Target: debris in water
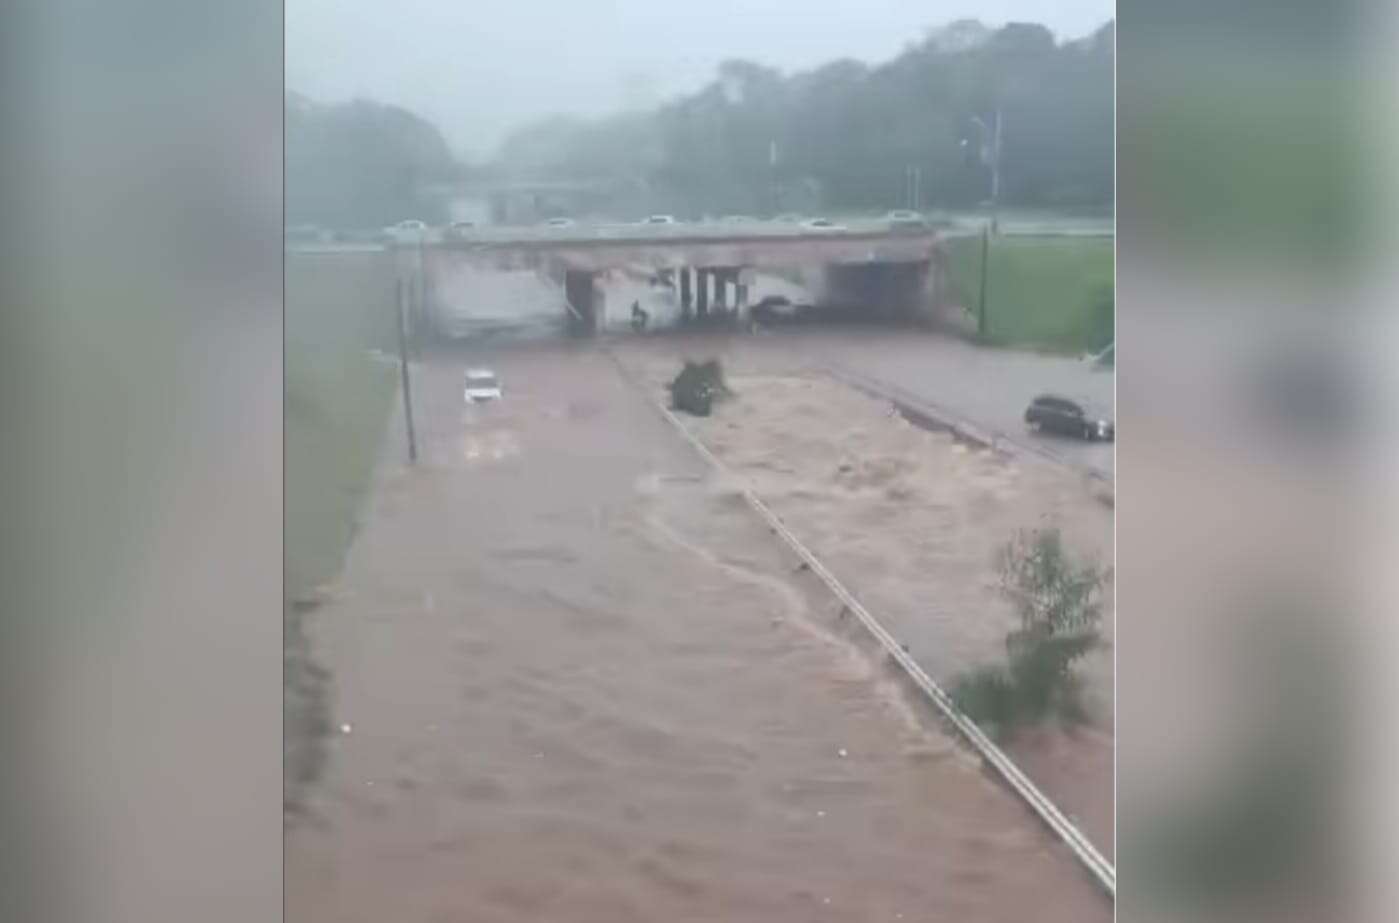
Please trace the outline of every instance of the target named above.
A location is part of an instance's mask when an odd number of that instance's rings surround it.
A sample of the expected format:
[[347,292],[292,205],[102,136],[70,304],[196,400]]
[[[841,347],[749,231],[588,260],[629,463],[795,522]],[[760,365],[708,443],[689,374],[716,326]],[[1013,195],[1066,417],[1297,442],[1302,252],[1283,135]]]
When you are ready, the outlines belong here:
[[727,396],[731,393],[725,384],[721,364],[716,358],[700,363],[685,360],[683,369],[669,385],[673,409],[682,410],[693,415],[707,417],[710,413],[713,401]]
[[825,811],[823,810],[819,810],[815,813],[817,817],[824,817],[825,815]]
[[806,571],[810,569],[810,565],[805,560],[798,565],[795,572],[801,572]]
[[347,735],[351,733],[352,729],[352,725],[349,722],[340,724],[339,729],[341,733]]
[[844,748],[840,748],[838,751],[838,757],[844,758],[848,756],[848,751]]

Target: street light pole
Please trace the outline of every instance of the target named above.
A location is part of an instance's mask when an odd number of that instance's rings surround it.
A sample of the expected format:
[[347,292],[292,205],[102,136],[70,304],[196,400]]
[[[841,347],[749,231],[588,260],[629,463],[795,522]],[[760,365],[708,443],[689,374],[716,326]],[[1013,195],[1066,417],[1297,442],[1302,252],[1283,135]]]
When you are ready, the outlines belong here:
[[992,232],[998,231],[998,211],[1000,192],[1000,172],[1002,137],[1002,112],[999,105],[996,110],[992,146],[992,187],[991,191],[992,213]]
[[991,168],[991,188],[990,192],[991,210],[991,228],[993,232],[998,230],[998,209],[1000,193],[1000,167],[1002,140],[1002,110],[998,104],[994,116],[994,128],[988,127],[985,121],[977,116],[971,117],[982,133],[982,162]]
[[989,251],[989,229],[983,227],[981,251],[979,298],[977,321],[979,338],[985,341],[989,328],[987,314],[987,290]]
[[407,334],[408,319],[405,302],[407,301],[405,280],[400,277],[397,289],[397,321],[401,380],[409,460],[410,464],[417,464],[417,445],[412,410],[412,403],[409,368]]

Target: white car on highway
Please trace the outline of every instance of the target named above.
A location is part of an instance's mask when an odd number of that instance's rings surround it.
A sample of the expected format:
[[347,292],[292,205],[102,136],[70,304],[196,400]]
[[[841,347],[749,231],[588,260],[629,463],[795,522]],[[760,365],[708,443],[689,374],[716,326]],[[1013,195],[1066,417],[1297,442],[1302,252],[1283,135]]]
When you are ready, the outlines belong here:
[[806,230],[825,231],[832,231],[845,230],[844,226],[835,223],[825,218],[812,218],[802,223],[802,228]]
[[406,219],[384,230],[385,235],[390,239],[401,242],[412,242],[421,241],[425,236],[428,230],[425,222],[415,219]]
[[674,216],[661,214],[649,216],[641,221],[640,224],[653,225],[674,225],[678,223]]
[[555,217],[549,219],[545,222],[545,226],[553,228],[571,228],[575,226],[575,220],[565,217]]
[[492,370],[481,368],[473,368],[465,371],[464,401],[469,404],[502,399],[503,391],[498,377]]
[[893,229],[917,230],[927,228],[927,222],[917,211],[900,209],[891,211],[886,216],[886,220],[889,226]]

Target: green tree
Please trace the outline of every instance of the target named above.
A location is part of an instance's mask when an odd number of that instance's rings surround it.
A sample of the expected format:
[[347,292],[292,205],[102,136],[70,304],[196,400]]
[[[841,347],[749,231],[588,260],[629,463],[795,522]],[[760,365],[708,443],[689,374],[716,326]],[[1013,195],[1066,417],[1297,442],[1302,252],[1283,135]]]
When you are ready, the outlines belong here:
[[[1003,114],[1002,203],[1012,205],[1109,209],[1114,198],[1113,24],[1082,40],[1058,44],[1044,26],[1016,22],[994,31],[973,20],[962,20],[932,33],[891,60],[875,66],[845,59],[786,76],[753,61],[725,60],[708,86],[650,112],[593,120],[551,120],[521,129],[500,149],[500,164],[521,175],[640,181],[659,198],[691,214],[723,210],[762,211],[781,206],[771,199],[773,187],[818,189],[823,200],[812,207],[878,211],[905,204],[907,169],[920,169],[925,204],[966,207],[988,197],[990,170],[976,155],[981,141],[974,118],[989,123],[998,107]],[[774,144],[779,155],[774,166],[769,156]]]
[[1068,723],[1077,723],[1085,718],[1079,683],[1072,669],[1079,660],[1100,645],[1101,593],[1111,573],[1091,561],[1077,562],[1066,552],[1059,529],[1051,528],[1020,532],[997,553],[996,564],[1002,594],[1012,603],[1020,624],[1005,637],[1006,664],[979,668],[958,678],[953,685],[953,699],[970,717],[1004,735],[1019,725],[1038,723],[1055,714]]
[[321,105],[292,92],[286,100],[285,143],[285,217],[289,224],[313,223],[332,227],[355,228],[380,227],[409,217],[436,222],[446,219],[441,202],[421,195],[421,185],[453,177],[459,168],[438,128],[404,109],[363,100],[335,105]]

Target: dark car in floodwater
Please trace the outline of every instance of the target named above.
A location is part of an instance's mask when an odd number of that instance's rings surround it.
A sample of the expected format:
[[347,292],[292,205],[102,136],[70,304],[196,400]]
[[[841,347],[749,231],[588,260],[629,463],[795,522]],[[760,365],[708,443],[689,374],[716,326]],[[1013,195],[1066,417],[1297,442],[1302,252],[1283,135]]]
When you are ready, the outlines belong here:
[[1083,401],[1051,394],[1043,394],[1036,397],[1025,411],[1024,418],[1026,423],[1039,431],[1056,433],[1090,441],[1113,441],[1115,437],[1115,426],[1109,415]]

